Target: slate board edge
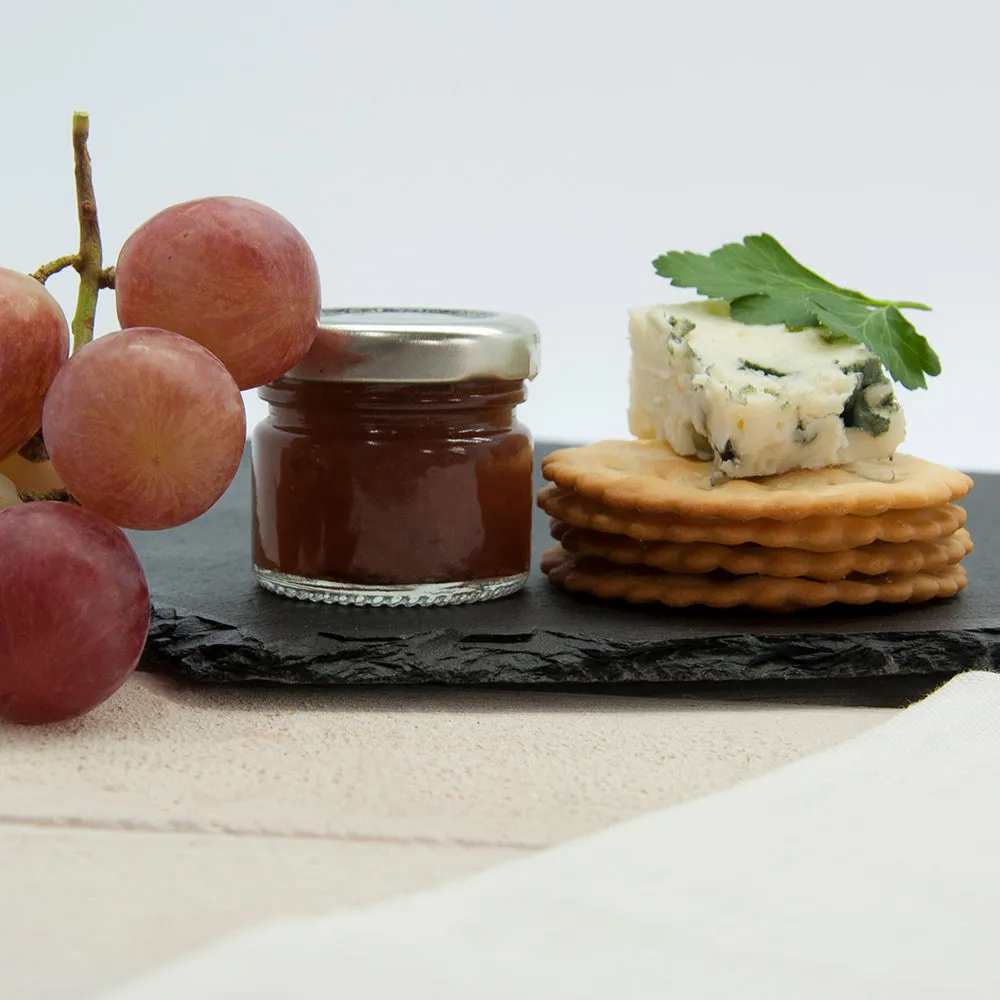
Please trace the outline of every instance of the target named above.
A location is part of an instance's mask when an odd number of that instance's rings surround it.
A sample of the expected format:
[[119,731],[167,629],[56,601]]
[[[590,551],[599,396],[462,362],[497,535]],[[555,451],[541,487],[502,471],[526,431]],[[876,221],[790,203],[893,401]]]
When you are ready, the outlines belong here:
[[958,670],[1000,671],[1000,628],[866,634],[804,633],[794,635],[736,634],[629,643],[535,629],[516,637],[467,636],[454,629],[437,629],[377,640],[321,635],[299,654],[285,646],[279,652],[237,627],[181,608],[155,605],[142,668],[188,680],[226,683],[333,684],[542,685],[686,682],[849,678],[943,673]]

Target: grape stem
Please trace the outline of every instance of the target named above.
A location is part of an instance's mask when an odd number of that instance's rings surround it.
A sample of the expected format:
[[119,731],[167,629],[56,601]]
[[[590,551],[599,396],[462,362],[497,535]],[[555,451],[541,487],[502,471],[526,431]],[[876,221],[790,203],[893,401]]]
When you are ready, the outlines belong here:
[[80,239],[79,262],[80,285],[76,311],[71,325],[74,352],[92,340],[98,295],[102,277],[102,246],[98,222],[96,198],[93,186],[90,157],[87,147],[89,132],[89,114],[77,111],[73,116],[72,132]]
[[64,488],[60,488],[44,492],[38,492],[23,490],[18,491],[19,497],[23,503],[34,502],[64,502],[73,504],[77,506],[81,506],[79,502],[69,491]]
[[48,278],[68,267],[78,268],[80,259],[78,254],[73,254],[62,257],[43,265],[30,275],[44,285]]
[[[57,259],[39,267],[31,276],[40,283],[44,285],[48,278],[70,266],[79,271],[81,266],[79,254],[71,254]],[[99,288],[106,288],[115,289],[115,266],[110,266],[102,270],[99,284]]]
[[40,430],[19,450],[18,454],[27,461],[38,464],[42,462],[49,461],[49,456],[47,452],[41,430]]
[[103,254],[89,152],[87,146],[89,135],[89,114],[77,111],[73,116],[72,131],[80,240],[79,253],[61,257],[39,267],[31,276],[43,284],[51,276],[71,266],[81,275],[76,310],[71,325],[74,353],[93,339],[98,293],[101,288],[115,288],[115,267],[102,268]]

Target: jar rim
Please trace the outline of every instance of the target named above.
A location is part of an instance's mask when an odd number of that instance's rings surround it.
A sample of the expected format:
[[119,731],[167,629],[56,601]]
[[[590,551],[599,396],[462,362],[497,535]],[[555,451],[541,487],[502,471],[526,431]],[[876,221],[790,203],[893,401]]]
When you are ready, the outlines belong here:
[[507,312],[451,308],[397,307],[346,307],[321,310],[318,336],[308,354],[284,376],[305,381],[366,382],[454,382],[477,378],[515,380],[534,379],[539,368],[540,336],[537,325],[527,317]]

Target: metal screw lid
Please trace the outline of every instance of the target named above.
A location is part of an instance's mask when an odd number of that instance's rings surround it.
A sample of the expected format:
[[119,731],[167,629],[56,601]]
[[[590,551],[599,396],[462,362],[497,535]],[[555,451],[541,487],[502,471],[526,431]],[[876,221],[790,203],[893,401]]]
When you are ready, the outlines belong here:
[[309,381],[352,382],[451,382],[475,379],[520,380],[534,378],[538,371],[540,344],[539,329],[530,319],[514,314],[475,310],[365,307],[322,310],[319,336],[307,356],[284,377]]

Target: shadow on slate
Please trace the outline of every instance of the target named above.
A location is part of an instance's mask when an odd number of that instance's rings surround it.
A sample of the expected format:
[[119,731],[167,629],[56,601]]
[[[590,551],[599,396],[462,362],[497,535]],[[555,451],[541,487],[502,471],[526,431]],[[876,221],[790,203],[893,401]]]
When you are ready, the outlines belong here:
[[[978,474],[976,487],[965,503],[977,549],[968,559],[969,588],[955,599],[911,607],[831,608],[791,615],[637,606],[572,595],[552,587],[536,569],[521,594],[485,604],[423,609],[350,608],[294,601],[269,594],[255,584],[249,565],[249,468],[246,459],[230,490],[213,509],[193,523],[163,532],[130,532],[146,570],[154,611],[143,666],[182,678],[211,682],[260,681],[303,684],[437,684],[535,686],[642,693],[704,689],[706,682],[895,677],[924,674],[914,693],[927,689],[928,676],[973,669],[1000,670],[1000,475]],[[547,515],[535,510],[535,561],[550,543]],[[539,456],[556,446],[538,445]]]

